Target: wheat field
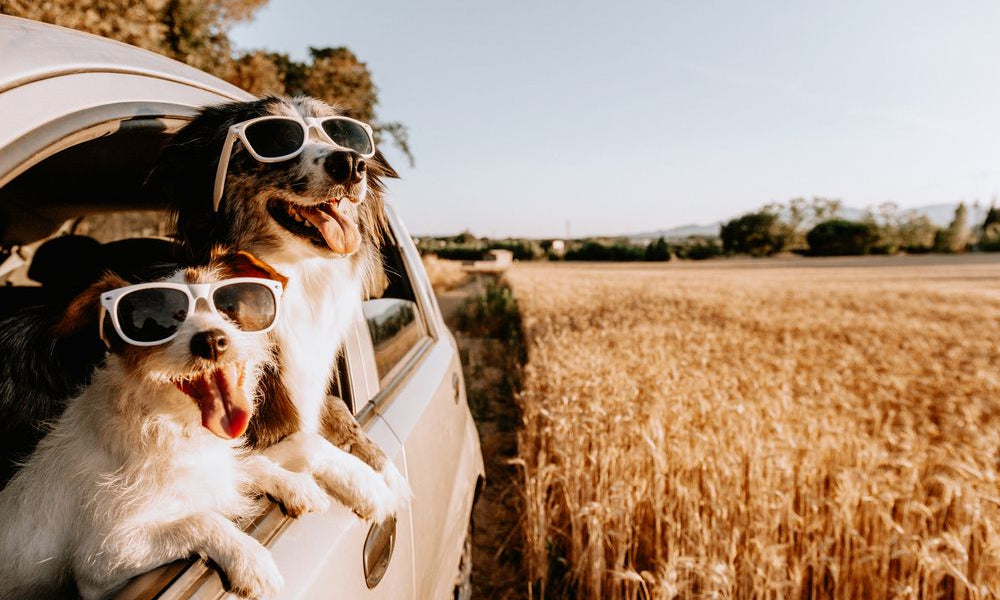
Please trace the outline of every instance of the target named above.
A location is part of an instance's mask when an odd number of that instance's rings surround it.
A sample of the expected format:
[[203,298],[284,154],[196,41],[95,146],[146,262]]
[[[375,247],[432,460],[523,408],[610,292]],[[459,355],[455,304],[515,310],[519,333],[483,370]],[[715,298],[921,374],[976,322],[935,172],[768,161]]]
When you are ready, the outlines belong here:
[[532,597],[600,598],[1000,598],[1000,261],[978,256],[747,261],[653,265],[518,265],[506,277],[520,306],[528,355],[518,399],[523,421],[518,440],[524,556]]

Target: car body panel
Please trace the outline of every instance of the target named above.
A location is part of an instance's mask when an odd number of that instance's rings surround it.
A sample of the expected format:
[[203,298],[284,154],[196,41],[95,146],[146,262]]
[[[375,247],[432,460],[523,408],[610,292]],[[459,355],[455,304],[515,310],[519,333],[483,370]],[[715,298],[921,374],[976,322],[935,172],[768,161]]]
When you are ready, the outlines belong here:
[[[442,598],[450,593],[452,583],[437,576],[442,565],[458,565],[478,478],[483,469],[477,434],[466,402],[457,350],[436,306],[426,295],[427,278],[412,241],[395,212],[389,207],[387,213],[411,276],[422,312],[427,316],[428,328],[436,336],[420,363],[420,376],[405,379],[391,397],[376,405],[376,412],[384,418],[402,442],[407,458],[407,475],[414,494],[412,507],[424,517],[413,522],[413,537],[421,542],[414,556],[417,598]],[[463,518],[448,517],[461,514]]]
[[0,61],[0,92],[27,83],[65,74],[92,72],[125,73],[137,74],[152,78],[174,81],[190,88],[200,88],[235,99],[245,99],[249,94],[239,88],[201,71],[158,54],[119,42],[90,34],[17,17],[0,16],[0,56],[17,58]]
[[[363,566],[364,543],[372,523],[358,518],[350,510],[335,502],[333,508],[322,514],[307,514],[289,524],[269,546],[277,564],[286,581],[281,598],[306,600],[325,597],[348,598],[417,598],[413,593],[413,540],[410,534],[411,518],[409,511],[397,516],[397,526],[395,543],[388,569],[376,588],[369,590],[366,584]],[[390,429],[380,418],[375,417],[367,424],[366,431],[370,438],[385,450],[401,472],[406,472],[402,448]]]

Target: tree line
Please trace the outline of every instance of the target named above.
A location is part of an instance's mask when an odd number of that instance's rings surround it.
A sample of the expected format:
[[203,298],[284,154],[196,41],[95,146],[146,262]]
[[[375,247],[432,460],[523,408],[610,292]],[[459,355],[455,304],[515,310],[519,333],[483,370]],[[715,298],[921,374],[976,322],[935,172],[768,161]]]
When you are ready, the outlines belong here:
[[468,231],[454,236],[420,237],[416,241],[421,254],[433,254],[444,259],[470,261],[481,260],[489,250],[509,250],[515,260],[586,261],[668,261],[674,258],[700,260],[720,256],[723,251],[718,238],[710,236],[692,236],[683,240],[667,240],[664,236],[641,244],[627,238],[589,238],[570,240],[511,238],[503,239],[479,238]]
[[975,250],[984,251],[1000,251],[1000,211],[991,206],[983,223],[969,223],[969,211],[965,203],[958,203],[949,226],[939,228],[925,216],[912,211],[902,211],[893,203],[885,203],[869,211],[858,221],[840,217],[842,206],[839,200],[815,198],[810,201],[794,199],[784,204],[770,204],[757,211],[745,214],[723,224],[720,230],[720,239],[724,253],[768,256],[783,252],[792,252],[805,255],[824,256],[939,252],[944,253],[958,253]]
[[798,198],[785,203],[773,203],[721,224],[719,236],[691,236],[680,239],[637,240],[626,237],[608,237],[567,240],[512,238],[503,239],[479,238],[468,232],[452,236],[427,237],[417,239],[419,251],[454,260],[480,260],[490,249],[510,250],[516,260],[614,261],[668,261],[674,258],[700,260],[732,255],[769,256],[784,252],[810,256],[888,255],[899,253],[958,253],[970,251],[1000,251],[1000,209],[991,206],[982,223],[970,223],[969,209],[965,203],[958,204],[948,227],[937,227],[927,216],[911,211],[902,211],[894,203],[885,203],[867,211],[860,219],[852,220],[841,216],[843,206],[839,200],[820,198],[809,200]]

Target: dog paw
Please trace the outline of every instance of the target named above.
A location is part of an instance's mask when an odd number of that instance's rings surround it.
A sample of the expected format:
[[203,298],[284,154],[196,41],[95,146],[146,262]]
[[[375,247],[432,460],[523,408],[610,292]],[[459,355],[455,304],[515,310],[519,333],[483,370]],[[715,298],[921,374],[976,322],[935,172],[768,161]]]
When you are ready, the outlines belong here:
[[412,492],[407,480],[400,472],[391,460],[386,460],[379,474],[388,487],[390,495],[395,499],[392,501],[393,507],[392,512],[400,512],[405,509],[412,498]]
[[242,544],[240,550],[225,564],[219,563],[228,581],[228,590],[234,594],[244,598],[263,599],[275,597],[283,584],[283,579],[269,551],[263,546],[249,537],[246,543]]
[[289,471],[274,482],[273,488],[267,492],[274,500],[282,504],[287,515],[296,518],[306,513],[313,512],[324,512],[330,507],[330,499],[328,495],[309,473],[297,473]]
[[374,518],[379,520],[393,513],[392,495],[387,484],[377,472],[355,457],[345,453],[335,460],[327,463],[317,471],[316,477],[327,490],[361,518]]
[[411,496],[410,488],[406,480],[391,461],[387,461],[380,472],[372,471],[372,477],[366,477],[361,480],[358,490],[360,495],[358,506],[354,507],[355,512],[364,518],[371,518],[378,523],[405,509]]

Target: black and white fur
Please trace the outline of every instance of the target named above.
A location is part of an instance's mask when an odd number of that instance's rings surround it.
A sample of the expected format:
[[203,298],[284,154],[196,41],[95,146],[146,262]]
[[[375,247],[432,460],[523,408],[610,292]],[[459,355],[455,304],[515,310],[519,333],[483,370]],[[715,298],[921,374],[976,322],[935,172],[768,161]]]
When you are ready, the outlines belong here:
[[[328,402],[328,387],[342,343],[359,307],[359,299],[374,292],[384,279],[379,249],[385,229],[381,178],[397,176],[379,152],[368,160],[313,138],[296,158],[278,163],[258,163],[238,142],[234,147],[219,212],[212,212],[212,189],[221,150],[230,125],[264,115],[328,116],[338,112],[319,100],[301,97],[293,99],[272,97],[205,108],[190,124],[176,134],[152,173],[151,182],[164,191],[178,215],[178,237],[197,254],[217,244],[252,252],[289,277],[282,318],[272,334],[278,363],[263,377],[264,401],[248,435],[252,443],[285,466],[311,473],[359,514],[380,520],[403,508],[411,495],[405,479],[382,451],[363,435],[350,414]],[[346,252],[337,252],[290,217],[297,212],[333,201],[336,212],[360,233],[360,244]],[[324,432],[368,465],[360,470],[324,437]]]
[[[284,470],[260,454],[248,454],[241,449],[243,439],[222,439],[202,426],[202,414],[195,401],[176,386],[177,382],[217,368],[243,367],[243,381],[234,385],[250,400],[270,355],[265,335],[244,332],[217,314],[201,310],[187,318],[178,336],[166,344],[149,347],[130,346],[113,337],[112,352],[79,396],[73,398],[26,464],[0,494],[0,599],[51,597],[67,591],[74,582],[84,600],[104,598],[134,576],[162,564],[196,554],[211,558],[227,576],[231,591],[250,598],[275,594],[283,581],[267,549],[231,521],[255,515],[254,494],[268,493],[296,512],[325,509],[329,499],[310,477]],[[57,329],[77,327],[83,312],[96,314],[99,294],[127,283],[110,274],[72,302]],[[210,360],[196,355],[191,338],[209,329],[224,332],[230,343],[224,354]],[[212,281],[219,272],[196,269],[178,270],[171,281]]]

